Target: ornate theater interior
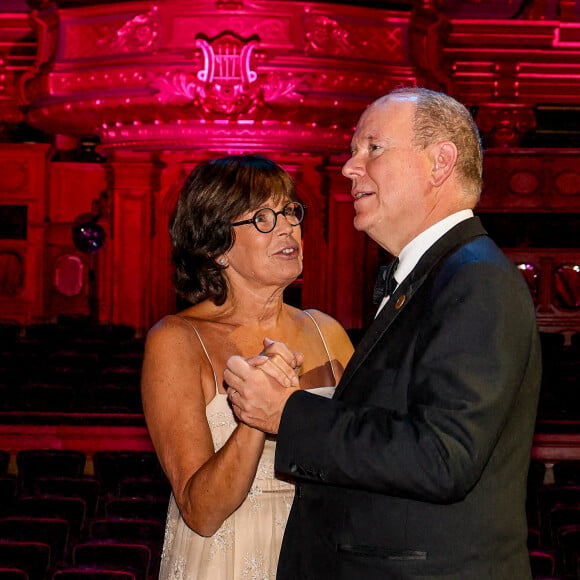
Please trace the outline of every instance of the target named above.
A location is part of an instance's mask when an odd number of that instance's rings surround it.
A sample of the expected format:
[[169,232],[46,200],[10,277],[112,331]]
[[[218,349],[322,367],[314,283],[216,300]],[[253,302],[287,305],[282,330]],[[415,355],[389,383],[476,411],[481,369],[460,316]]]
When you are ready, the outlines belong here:
[[[168,221],[185,177],[199,162],[232,153],[258,152],[276,161],[290,172],[308,212],[304,225],[304,269],[301,277],[287,290],[287,301],[302,308],[315,308],[331,314],[356,338],[373,317],[372,291],[377,269],[391,257],[354,228],[350,183],[341,174],[356,121],[366,105],[392,88],[410,84],[445,91],[466,105],[473,114],[485,146],[484,189],[477,212],[487,230],[520,269],[534,299],[544,350],[544,373],[529,487],[530,553],[537,552],[535,577],[580,578],[556,545],[557,533],[547,515],[547,487],[580,486],[580,4],[577,0],[376,0],[327,2],[284,0],[1,0],[0,9],[0,495],[0,544],[12,538],[1,524],[24,494],[40,494],[39,477],[28,477],[26,452],[53,450],[58,456],[45,460],[44,468],[60,465],[64,476],[99,483],[98,498],[84,497],[84,509],[95,521],[107,503],[119,499],[119,480],[149,504],[148,520],[156,520],[167,493],[145,429],[139,397],[139,373],[144,335],[155,321],[181,306],[173,287]],[[26,577],[47,579],[71,564],[72,547],[54,547]],[[88,538],[89,515],[70,531],[69,544]],[[148,570],[135,578],[154,578],[159,555],[152,540]],[[2,548],[0,566],[9,567]]]

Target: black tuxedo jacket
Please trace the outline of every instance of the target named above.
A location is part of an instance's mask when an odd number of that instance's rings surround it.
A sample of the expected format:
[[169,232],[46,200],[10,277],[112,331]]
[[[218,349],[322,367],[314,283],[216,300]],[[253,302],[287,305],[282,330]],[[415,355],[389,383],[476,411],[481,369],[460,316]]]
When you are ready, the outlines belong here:
[[431,247],[393,295],[362,338],[331,400],[302,391],[291,396],[283,413],[277,441],[276,469],[297,479],[296,493],[282,548],[278,570],[279,580],[387,580],[412,579],[483,580],[527,580],[531,577],[526,543],[525,488],[540,384],[541,364],[534,306],[523,277],[487,235],[476,217],[458,224]]

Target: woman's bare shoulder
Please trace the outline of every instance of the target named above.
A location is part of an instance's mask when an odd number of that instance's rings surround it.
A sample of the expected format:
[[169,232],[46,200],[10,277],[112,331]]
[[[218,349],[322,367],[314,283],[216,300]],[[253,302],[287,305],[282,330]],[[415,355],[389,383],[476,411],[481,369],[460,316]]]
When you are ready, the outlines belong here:
[[183,332],[187,329],[187,323],[183,316],[174,314],[164,316],[153,325],[149,330],[147,334],[147,339],[171,335],[176,333]]
[[198,328],[211,321],[200,315],[197,308],[192,307],[174,314],[169,314],[164,316],[155,323],[150,329],[148,334],[160,334],[178,332],[192,331],[192,326]]
[[189,315],[179,313],[175,314],[166,315],[154,324],[149,330],[146,337],[146,344],[150,345],[164,343],[197,343],[196,330],[203,326],[204,321]]
[[313,317],[322,329],[326,329],[341,332],[339,331],[344,331],[344,327],[334,318],[328,314],[316,309],[308,309],[304,311]]
[[142,377],[142,383],[148,391],[157,390],[161,384],[164,390],[170,389],[174,392],[180,392],[187,396],[197,389],[192,389],[192,385],[198,383],[202,385],[202,391],[206,373],[210,386],[207,390],[213,394],[215,390],[213,376],[209,362],[205,354],[203,345],[193,329],[190,322],[180,315],[165,315],[149,330],[146,341]]

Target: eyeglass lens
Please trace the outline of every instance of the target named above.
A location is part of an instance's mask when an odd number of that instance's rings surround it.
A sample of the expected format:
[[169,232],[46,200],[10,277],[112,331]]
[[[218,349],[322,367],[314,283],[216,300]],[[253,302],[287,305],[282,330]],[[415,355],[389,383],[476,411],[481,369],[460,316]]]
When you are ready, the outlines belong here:
[[290,225],[295,226],[299,225],[302,221],[304,216],[304,207],[298,202],[288,202],[281,211],[277,212],[269,208],[264,208],[255,214],[253,220],[256,227],[262,232],[267,233],[274,229],[277,221],[277,217],[280,213],[284,216]]

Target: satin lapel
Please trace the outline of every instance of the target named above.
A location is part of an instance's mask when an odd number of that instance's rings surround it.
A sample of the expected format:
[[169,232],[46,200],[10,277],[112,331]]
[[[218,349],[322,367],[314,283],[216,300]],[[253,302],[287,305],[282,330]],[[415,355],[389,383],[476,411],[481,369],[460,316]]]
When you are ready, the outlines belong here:
[[422,257],[416,266],[397,288],[379,314],[370,325],[357,346],[336,389],[334,398],[337,398],[348,385],[353,376],[369,355],[377,343],[396,318],[400,316],[411,301],[415,292],[419,289],[433,269],[440,264],[446,256],[471,240],[486,233],[479,219],[475,217],[459,223],[435,243]]
[[[402,313],[412,297],[413,293],[419,288],[423,279],[417,281],[413,271],[398,287],[383,308],[377,317],[373,321],[361,339],[346,368],[340,382],[335,391],[334,398],[340,395],[358,369],[371,352],[376,344],[387,330],[394,320]],[[397,308],[398,302],[404,298],[404,303]]]

